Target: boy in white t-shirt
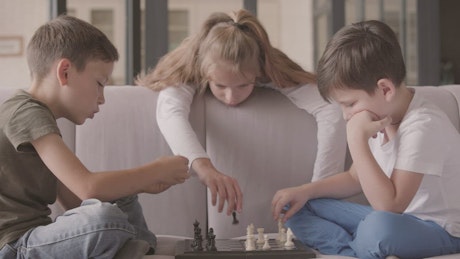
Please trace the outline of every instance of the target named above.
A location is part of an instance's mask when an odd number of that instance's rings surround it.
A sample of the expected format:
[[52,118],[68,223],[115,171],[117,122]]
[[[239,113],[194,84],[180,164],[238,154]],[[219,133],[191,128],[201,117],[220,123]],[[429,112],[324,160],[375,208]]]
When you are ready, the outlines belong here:
[[[396,34],[385,24],[378,21],[365,21],[342,28],[330,41],[318,65],[318,86],[323,98],[339,103],[347,123],[347,139],[353,163],[349,170],[320,181],[278,191],[275,195],[272,203],[273,215],[278,220],[282,211],[287,208],[283,219],[301,241],[325,254],[337,254],[365,258],[384,258],[388,256],[396,256],[402,258],[422,258],[460,252],[460,202],[459,197],[460,176],[458,172],[460,165],[460,135],[445,114],[438,107],[426,100],[414,89],[404,86],[405,66]],[[371,206],[366,206],[339,200],[360,193],[364,193]]]

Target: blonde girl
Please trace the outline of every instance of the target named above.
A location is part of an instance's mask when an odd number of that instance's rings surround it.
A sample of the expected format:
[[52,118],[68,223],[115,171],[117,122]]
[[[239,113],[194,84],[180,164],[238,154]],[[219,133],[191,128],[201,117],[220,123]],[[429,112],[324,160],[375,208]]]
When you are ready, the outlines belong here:
[[183,155],[188,158],[199,179],[210,189],[213,206],[218,202],[218,211],[222,212],[226,201],[228,215],[234,211],[242,212],[242,193],[237,180],[218,170],[213,164],[198,140],[188,120],[191,104],[196,93],[203,93],[208,87],[216,99],[227,105],[236,106],[245,101],[250,95],[255,87],[268,87],[279,91],[285,95],[298,107],[305,110],[316,118],[318,125],[318,151],[315,163],[313,181],[344,170],[343,156],[346,146],[344,123],[339,108],[324,101],[317,90],[315,75],[303,69],[282,52],[271,45],[267,33],[255,16],[245,10],[240,10],[231,14],[214,13],[205,21],[199,33],[186,39],[174,50],[162,57],[156,67],[144,76],[139,77],[136,83],[160,92],[157,107],[157,120],[161,131],[174,153]]

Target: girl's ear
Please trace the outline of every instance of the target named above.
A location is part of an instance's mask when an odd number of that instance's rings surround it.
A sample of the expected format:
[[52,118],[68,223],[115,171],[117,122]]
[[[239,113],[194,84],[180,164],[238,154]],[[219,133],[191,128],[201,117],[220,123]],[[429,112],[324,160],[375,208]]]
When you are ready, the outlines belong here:
[[384,78],[379,80],[378,79],[377,85],[379,90],[382,91],[384,97],[386,101],[391,101],[394,97],[396,92],[396,88],[392,81],[386,78]]
[[71,63],[68,59],[64,58],[64,59],[59,60],[57,66],[57,78],[61,86],[66,85],[67,85],[68,81],[68,74],[70,70],[71,64]]

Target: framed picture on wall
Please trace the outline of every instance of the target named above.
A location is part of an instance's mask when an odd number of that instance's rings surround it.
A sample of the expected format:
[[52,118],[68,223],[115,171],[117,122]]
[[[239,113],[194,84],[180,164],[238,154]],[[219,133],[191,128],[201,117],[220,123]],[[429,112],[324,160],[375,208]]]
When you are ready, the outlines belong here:
[[23,53],[23,37],[21,36],[0,36],[0,56],[4,57],[9,56],[21,56]]

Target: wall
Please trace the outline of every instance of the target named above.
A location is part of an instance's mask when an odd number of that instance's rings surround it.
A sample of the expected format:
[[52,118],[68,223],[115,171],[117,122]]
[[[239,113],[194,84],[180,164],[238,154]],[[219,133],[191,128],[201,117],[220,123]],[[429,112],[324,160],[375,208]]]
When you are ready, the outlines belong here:
[[[264,0],[258,2],[258,17],[268,32],[272,45],[280,49],[307,70],[312,71],[314,67],[313,54],[313,34],[312,1],[298,0],[283,1],[279,0]],[[0,0],[0,36],[22,36],[24,49],[31,36],[37,28],[49,19],[49,0]],[[67,0],[67,7],[75,16],[90,22],[90,10],[109,8],[113,10],[114,29],[113,42],[120,54],[120,58],[115,67],[112,77],[115,84],[123,84],[125,67],[125,4],[125,0]],[[169,9],[184,9],[189,10],[189,30],[191,34],[197,33],[203,22],[212,12],[219,11],[228,12],[241,9],[243,5],[243,0],[169,0]],[[9,57],[0,57],[0,87],[10,86],[15,87],[28,87],[30,80],[25,54],[19,56]]]
[[48,20],[48,9],[43,7],[48,5],[48,0],[0,0],[0,37],[5,36],[21,36],[23,52],[21,56],[0,56],[0,87],[27,87],[30,82],[29,70],[28,69],[24,53],[25,48],[34,31],[42,24]]

